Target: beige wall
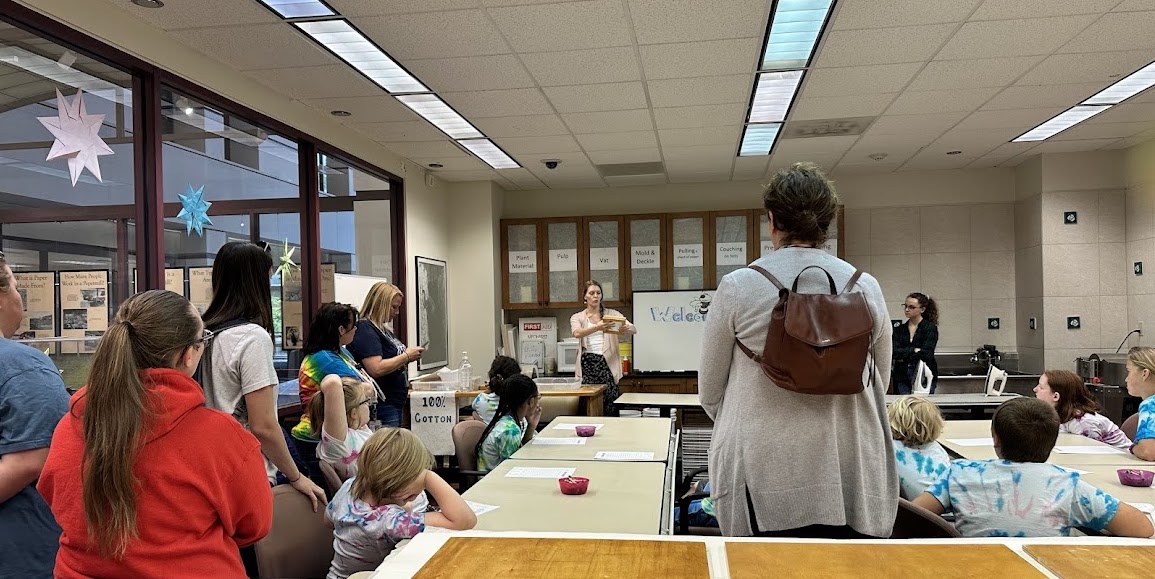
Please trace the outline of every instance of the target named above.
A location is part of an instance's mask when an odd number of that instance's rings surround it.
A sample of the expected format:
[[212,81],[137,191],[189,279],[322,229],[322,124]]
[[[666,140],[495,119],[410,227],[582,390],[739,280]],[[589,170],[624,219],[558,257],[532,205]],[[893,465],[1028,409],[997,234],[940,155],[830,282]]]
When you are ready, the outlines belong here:
[[468,352],[476,375],[487,370],[491,359],[501,342],[499,338],[501,297],[500,277],[495,274],[500,270],[498,225],[504,190],[491,182],[447,183],[447,207],[451,208],[444,216],[448,223],[449,243],[450,340],[453,356],[450,364],[457,365],[462,350]]
[[[1126,227],[1127,307],[1129,328],[1134,329],[1143,326],[1144,336],[1130,341],[1130,345],[1155,345],[1151,332],[1155,332],[1155,327],[1151,327],[1155,320],[1155,141],[1127,150],[1125,159],[1126,175]],[[1144,276],[1134,275],[1133,268],[1135,262],[1143,262]]]

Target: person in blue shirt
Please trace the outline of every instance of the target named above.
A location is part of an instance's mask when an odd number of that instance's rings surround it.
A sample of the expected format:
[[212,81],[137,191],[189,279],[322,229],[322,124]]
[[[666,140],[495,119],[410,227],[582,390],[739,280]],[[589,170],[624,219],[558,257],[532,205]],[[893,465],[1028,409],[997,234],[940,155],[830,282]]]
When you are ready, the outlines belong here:
[[20,326],[23,314],[23,304],[13,275],[0,252],[0,387],[0,576],[28,578],[52,578],[61,530],[48,506],[35,487],[46,459],[55,427],[68,409],[69,395],[58,371],[47,355],[37,349],[10,340]]
[[1060,417],[1052,406],[1036,398],[1018,397],[999,405],[992,420],[992,435],[998,460],[955,460],[944,475],[912,502],[937,514],[950,510],[956,514],[955,527],[965,537],[1032,537],[1069,536],[1077,528],[1086,528],[1119,536],[1148,538],[1155,534],[1151,520],[1139,510],[1081,480],[1079,473],[1046,462],[1058,438]]
[[1129,394],[1144,399],[1139,408],[1139,418],[1131,452],[1138,458],[1148,461],[1155,461],[1155,347],[1135,347],[1130,350],[1128,355],[1126,385]]

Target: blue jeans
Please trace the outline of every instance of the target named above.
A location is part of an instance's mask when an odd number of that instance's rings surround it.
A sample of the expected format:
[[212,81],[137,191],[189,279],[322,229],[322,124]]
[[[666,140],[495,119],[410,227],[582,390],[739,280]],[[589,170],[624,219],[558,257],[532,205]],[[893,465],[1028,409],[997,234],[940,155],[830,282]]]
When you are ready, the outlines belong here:
[[384,399],[377,403],[377,418],[383,427],[401,427],[405,403],[405,399]]

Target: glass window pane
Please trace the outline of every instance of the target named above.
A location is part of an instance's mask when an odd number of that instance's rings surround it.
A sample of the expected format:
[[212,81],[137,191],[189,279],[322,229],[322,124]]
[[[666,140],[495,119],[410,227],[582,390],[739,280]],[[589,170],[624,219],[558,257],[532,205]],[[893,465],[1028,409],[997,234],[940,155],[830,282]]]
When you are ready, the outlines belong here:
[[661,246],[661,221],[657,219],[640,219],[630,221],[630,262],[631,288],[634,291],[662,290],[662,281],[660,264]]
[[621,285],[618,254],[620,243],[619,223],[614,221],[589,222],[590,263],[591,277],[603,285],[603,300],[608,301],[616,301],[621,299],[620,292]]
[[674,290],[704,289],[703,242],[704,235],[702,218],[681,218],[672,220]]
[[748,234],[747,219],[746,215],[735,215],[733,216],[719,216],[715,218],[715,254],[716,274],[715,278],[719,283],[724,275],[744,267],[748,264],[747,255]]
[[[537,262],[537,228],[535,224],[507,225],[507,241],[511,264],[515,253],[532,254],[529,258]],[[532,304],[538,302],[538,276],[536,269],[530,272],[507,273],[509,281],[509,303],[523,303]]]
[[549,302],[554,303],[578,302],[580,290],[579,286],[577,261],[578,241],[578,224],[571,222],[549,223],[547,227],[547,234],[550,263],[549,276]]

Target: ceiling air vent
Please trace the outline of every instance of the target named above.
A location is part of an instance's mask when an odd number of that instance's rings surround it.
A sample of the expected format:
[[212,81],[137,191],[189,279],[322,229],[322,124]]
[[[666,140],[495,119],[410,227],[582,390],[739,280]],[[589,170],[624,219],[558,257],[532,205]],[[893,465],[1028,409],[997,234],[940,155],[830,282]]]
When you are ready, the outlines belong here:
[[647,162],[641,163],[604,164],[595,166],[603,177],[646,175],[665,174],[665,168],[662,162]]
[[781,139],[795,139],[815,137],[860,135],[867,129],[876,117],[854,117],[850,118],[809,120],[787,122],[781,134]]

